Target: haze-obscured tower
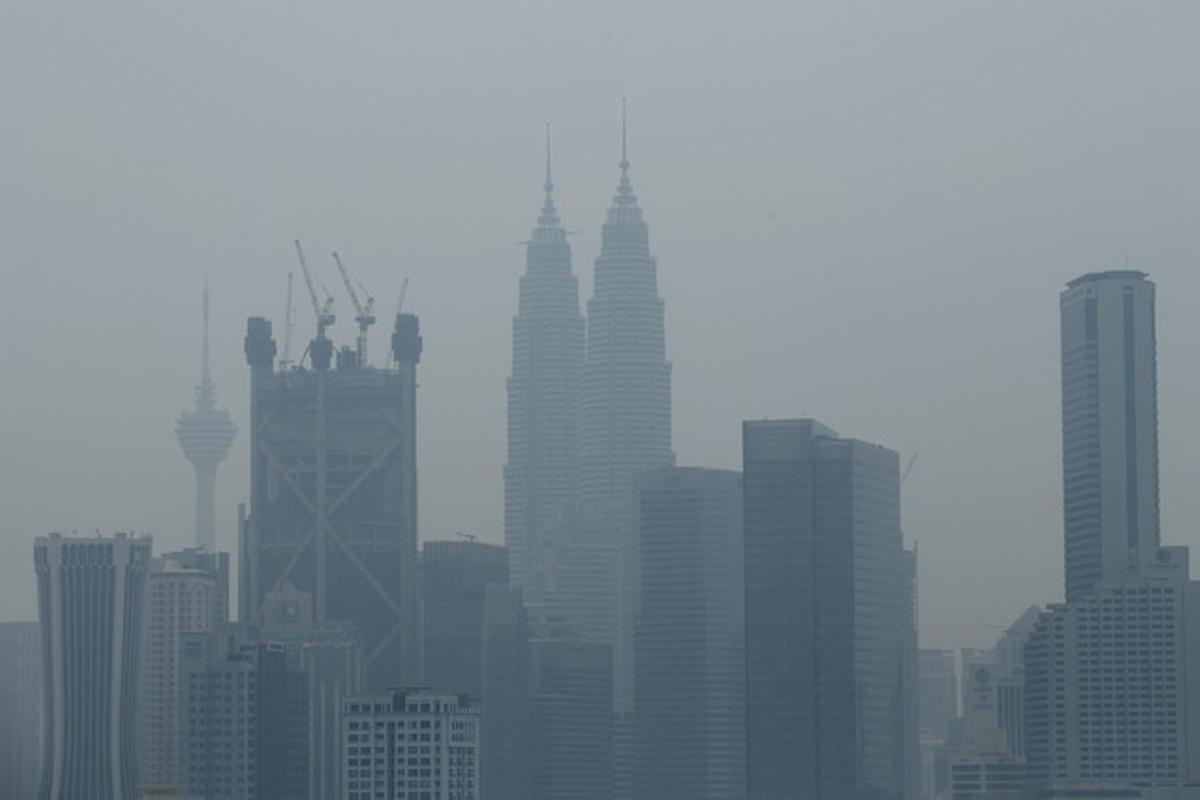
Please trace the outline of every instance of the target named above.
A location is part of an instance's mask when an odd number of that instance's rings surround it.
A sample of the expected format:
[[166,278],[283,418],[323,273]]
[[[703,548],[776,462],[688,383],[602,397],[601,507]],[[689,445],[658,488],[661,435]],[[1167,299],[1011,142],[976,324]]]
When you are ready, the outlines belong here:
[[1160,540],[1159,513],[1155,315],[1155,287],[1143,272],[1125,270],[1086,274],[1070,282],[1061,295],[1062,399],[1065,560],[1065,595],[1068,602],[1084,595],[1101,582],[1118,581],[1144,563],[1154,560]]
[[309,346],[309,367],[274,370],[275,346],[268,319],[250,318],[244,347],[251,372],[251,511],[242,528],[241,621],[260,622],[267,596],[288,582],[314,598],[314,623],[351,622],[359,632],[365,657],[367,689],[380,690],[419,678],[420,658],[417,583],[416,369],[423,347],[416,315],[397,314],[391,341],[394,367],[361,366],[351,352],[331,368],[333,346],[321,327]]
[[544,600],[545,536],[554,515],[575,497],[578,449],[580,371],[584,356],[584,321],[579,309],[578,282],[572,270],[570,246],[553,200],[549,131],[547,127],[545,197],[541,212],[526,248],[526,272],[521,276],[518,312],[513,321],[512,374],[508,381],[508,456],[504,470],[505,490],[505,534],[512,582],[522,589],[527,602],[540,603]]
[[34,557],[37,576],[45,684],[44,719],[45,731],[40,800],[134,800],[138,785],[136,755],[136,692],[139,675],[145,585],[151,556],[151,538],[119,534],[113,537],[71,538],[52,533],[36,539]]
[[206,281],[203,294],[203,343],[201,379],[195,390],[196,409],[181,414],[176,424],[176,433],[185,455],[194,467],[196,482],[195,511],[195,546],[216,551],[215,512],[215,486],[217,465],[226,458],[236,434],[237,429],[228,412],[216,408],[216,387],[211,378],[209,364],[209,293]]
[[655,259],[650,252],[647,226],[631,185],[623,115],[621,173],[618,187],[602,230],[601,249],[595,263],[593,294],[588,304],[586,357],[583,368],[579,499],[588,513],[606,519],[607,535],[617,539],[619,554],[619,608],[615,609],[617,637],[614,643],[614,702],[620,715],[632,710],[632,627],[637,595],[635,516],[636,502],[635,479],[643,470],[674,465],[675,456],[671,448],[670,365],[665,356],[664,305],[658,294]]

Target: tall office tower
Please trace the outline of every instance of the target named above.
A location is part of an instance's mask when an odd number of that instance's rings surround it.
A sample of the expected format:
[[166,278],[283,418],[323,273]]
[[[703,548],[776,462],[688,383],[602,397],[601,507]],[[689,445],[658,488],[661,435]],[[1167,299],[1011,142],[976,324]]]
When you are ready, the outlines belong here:
[[254,626],[224,625],[212,632],[182,635],[182,677],[181,687],[184,793],[213,800],[294,800],[308,796],[308,753],[305,680],[302,672],[290,666],[282,644],[263,642]]
[[[1200,700],[1196,680],[1200,664],[1200,582],[1189,580],[1186,547],[1165,547],[1137,573],[1095,586],[1088,596],[1049,608],[1041,615],[1025,646],[1025,746],[1030,780],[1037,784],[1038,798],[1098,796],[1081,794],[1081,787],[1103,787],[1111,796],[1172,798],[1195,795],[1173,794],[1180,786],[1200,784]],[[1135,793],[1135,787],[1149,787],[1146,792]]]
[[544,617],[530,621],[529,687],[532,719],[532,800],[613,800],[612,675],[612,648],[608,644],[584,640],[574,624],[564,620]]
[[520,587],[489,584],[485,590],[483,626],[482,716],[481,723],[481,795],[489,800],[528,800],[531,793],[531,728],[532,718],[529,693],[529,632]]
[[331,370],[333,345],[322,329],[309,346],[309,366],[274,370],[275,345],[268,320],[254,317],[248,321],[245,348],[251,371],[251,509],[242,534],[241,620],[260,621],[266,596],[287,581],[313,596],[315,623],[349,622],[358,630],[366,657],[367,686],[376,689],[418,677],[420,667],[416,581],[417,539],[415,432],[415,374],[422,346],[417,317],[399,313],[392,337],[393,368],[362,365],[349,350]]
[[228,566],[227,553],[216,554],[202,549],[167,554],[153,560],[147,580],[143,655],[139,688],[138,752],[141,783],[146,786],[179,787],[182,781],[181,643],[183,634],[209,631],[226,621]]
[[743,425],[744,473],[748,788],[751,800],[874,798],[909,797],[916,768],[905,763],[915,748],[916,726],[907,718],[913,704],[905,695],[914,682],[905,673],[913,643],[913,568],[911,555],[903,548],[900,524],[898,456],[887,448],[845,438],[812,420],[750,421]]
[[950,721],[958,716],[957,709],[958,682],[955,655],[953,651],[924,649],[919,652],[919,689],[920,731],[922,738],[944,740]]
[[0,697],[0,796],[12,800],[33,800],[37,797],[42,737],[43,674],[40,628],[37,622],[0,623]]
[[217,548],[215,518],[215,489],[217,465],[226,458],[238,429],[231,420],[228,411],[216,409],[216,387],[211,378],[209,367],[209,294],[206,282],[203,295],[203,346],[201,380],[195,391],[195,410],[181,414],[176,425],[176,434],[187,458],[194,467],[196,483],[195,512],[195,546],[215,552]]
[[593,292],[587,307],[587,336],[581,394],[581,429],[578,496],[587,515],[602,515],[611,522],[606,535],[617,542],[619,559],[617,605],[614,609],[614,734],[618,743],[614,755],[618,797],[627,797],[632,789],[633,689],[633,621],[637,604],[636,479],[640,471],[675,465],[671,441],[670,365],[665,354],[664,306],[657,289],[657,264],[649,248],[648,228],[631,185],[623,114],[621,176],[602,231],[600,253],[595,262]]
[[479,707],[465,696],[421,690],[398,690],[387,694],[363,695],[347,698],[343,705],[341,729],[345,762],[343,772],[345,776],[340,798],[350,800],[477,800],[481,797],[479,775]]
[[1124,573],[1154,559],[1159,542],[1159,509],[1155,316],[1155,288],[1144,273],[1131,271],[1091,273],[1071,281],[1061,295],[1063,466],[1065,539],[1065,594],[1068,602],[1082,596],[1102,581],[1119,580]]
[[289,668],[303,672],[307,705],[308,781],[308,799],[315,800],[337,797],[341,786],[341,771],[339,720],[342,703],[345,697],[363,692],[363,656],[357,631],[348,623],[330,622],[320,626],[314,625],[311,593],[301,592],[287,582],[268,596],[264,607],[262,636],[266,640],[283,646]]
[[508,558],[504,547],[471,540],[425,541],[422,550],[423,649],[424,665],[423,682],[439,690],[469,695],[478,700],[482,694],[483,640],[484,594],[489,584],[507,585],[509,581]]
[[575,498],[578,446],[580,371],[584,356],[584,321],[579,309],[578,282],[572,270],[570,246],[553,200],[549,134],[547,129],[545,197],[541,212],[526,248],[526,270],[520,281],[518,312],[513,322],[513,363],[508,385],[508,459],[504,469],[505,491],[505,541],[509,555],[512,582],[521,588],[528,603],[540,603],[543,599],[545,574],[544,551],[548,525]]
[[639,522],[641,593],[634,638],[636,793],[638,798],[735,800],[746,797],[745,749],[744,612],[741,474],[731,471],[690,468],[669,468],[643,473],[639,480],[640,502]]
[[151,538],[118,534],[110,538],[69,538],[53,533],[36,539],[34,553],[37,576],[43,659],[45,732],[40,797],[44,800],[133,800],[138,784],[135,746],[136,732],[136,697],[142,634],[144,594],[151,553]]

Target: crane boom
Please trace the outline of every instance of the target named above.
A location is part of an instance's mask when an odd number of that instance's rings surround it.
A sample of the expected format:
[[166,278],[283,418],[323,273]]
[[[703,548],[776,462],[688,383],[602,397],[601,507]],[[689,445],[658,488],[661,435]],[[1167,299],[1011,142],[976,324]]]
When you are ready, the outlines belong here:
[[318,327],[317,338],[323,338],[326,328],[335,322],[335,317],[333,313],[333,296],[327,296],[326,302],[322,305],[317,295],[313,279],[299,240],[297,238],[295,245],[299,261],[303,272],[310,297],[317,320]]
[[368,295],[366,305],[362,303],[350,277],[336,250],[332,255],[344,284],[355,308],[357,314],[355,319],[359,327],[359,333],[357,341],[357,353],[359,366],[366,366],[367,356],[368,329],[376,321],[372,312],[374,300],[364,288],[364,293]]

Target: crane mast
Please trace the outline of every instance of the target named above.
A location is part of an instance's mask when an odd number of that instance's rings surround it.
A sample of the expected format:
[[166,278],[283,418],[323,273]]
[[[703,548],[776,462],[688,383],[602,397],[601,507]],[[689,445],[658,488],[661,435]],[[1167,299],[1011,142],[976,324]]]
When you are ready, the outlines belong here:
[[325,339],[325,331],[328,326],[333,324],[336,318],[333,313],[334,299],[326,291],[327,299],[323,305],[317,295],[313,279],[299,240],[295,240],[295,246],[317,321],[317,339]]
[[291,341],[294,329],[294,319],[293,286],[294,273],[289,271],[287,283],[284,338],[279,367],[281,371],[287,369],[291,366],[290,355]]
[[356,311],[355,319],[359,327],[359,332],[357,342],[357,357],[359,366],[366,366],[367,358],[368,328],[376,321],[373,311],[374,298],[364,291],[367,295],[366,304],[362,303],[354,287],[347,270],[344,266],[336,250],[332,255],[338,270]]

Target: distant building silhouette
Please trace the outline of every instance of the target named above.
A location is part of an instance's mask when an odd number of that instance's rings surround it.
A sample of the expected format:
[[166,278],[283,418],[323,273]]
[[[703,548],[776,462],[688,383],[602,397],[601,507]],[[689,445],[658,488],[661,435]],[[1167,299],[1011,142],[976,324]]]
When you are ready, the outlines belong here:
[[478,701],[482,695],[484,601],[488,585],[507,586],[509,581],[508,559],[505,547],[469,540],[433,540],[424,542],[422,549],[423,620],[422,624],[424,665],[423,682],[437,690],[468,695]]
[[114,537],[68,538],[55,533],[37,538],[34,550],[42,639],[45,698],[45,732],[41,800],[133,800],[138,786],[136,755],[136,693],[139,676],[145,585],[151,557],[151,539],[118,534]]
[[41,632],[38,622],[0,623],[0,712],[0,797],[16,800],[37,800],[41,765],[43,696],[44,683]]
[[1155,288],[1144,273],[1132,271],[1090,273],[1071,281],[1061,295],[1063,470],[1065,536],[1065,593],[1067,602],[1083,596],[1100,582],[1120,580],[1125,573],[1154,558],[1160,541],[1159,520],[1158,437],[1155,317]]
[[289,663],[283,644],[264,642],[256,628],[245,625],[225,625],[210,633],[183,634],[182,641],[182,676],[183,782],[184,794],[219,800],[293,800],[308,797],[308,732],[305,675]]
[[206,283],[203,295],[203,352],[200,384],[195,389],[195,410],[181,414],[176,425],[176,434],[186,456],[194,467],[196,484],[195,507],[195,546],[215,552],[217,548],[215,516],[215,489],[217,465],[226,458],[237,431],[227,411],[216,409],[216,387],[211,377],[209,366],[209,291]]
[[479,708],[468,697],[419,689],[406,689],[383,694],[353,696],[344,700],[341,730],[345,763],[343,773],[345,777],[341,797],[345,800],[417,800],[421,798],[453,798],[457,800],[480,800],[479,759]]
[[583,639],[574,625],[567,621],[544,618],[530,621],[530,697],[532,716],[532,800],[611,800],[613,795],[612,676],[612,649],[610,645]]
[[578,282],[572,270],[570,246],[554,203],[547,132],[545,199],[536,225],[526,246],[526,269],[520,280],[518,312],[513,321],[512,373],[508,381],[507,462],[504,469],[505,499],[505,537],[513,583],[521,588],[527,603],[543,603],[546,564],[544,558],[548,528],[557,514],[571,505],[576,495],[576,468],[579,451],[579,408],[580,372],[584,356],[584,321],[579,309]]
[[529,626],[519,587],[488,584],[485,590],[483,626],[483,650],[481,744],[481,795],[488,800],[528,800],[532,793],[532,766],[534,757],[531,740],[533,716],[530,699],[530,659]]
[[903,547],[900,524],[898,455],[886,448],[839,436],[813,420],[747,421],[743,427],[745,516],[746,649],[748,794],[751,800],[877,798],[909,798],[915,794],[917,720],[908,717],[914,712],[915,677],[906,672],[915,665],[912,558]]
[[141,673],[138,687],[139,709],[138,751],[141,783],[148,786],[177,787],[182,785],[182,635],[207,632],[228,621],[228,554],[198,549],[166,554],[152,560],[146,588],[145,629]]
[[639,480],[640,602],[634,638],[636,797],[660,800],[737,800],[746,796],[744,601],[742,546],[742,475],[731,471],[691,468],[670,468],[643,473]]
[[240,592],[242,621],[261,621],[266,596],[286,582],[313,596],[315,624],[351,622],[361,636],[369,688],[382,689],[400,680],[415,679],[420,670],[416,515],[416,368],[423,347],[415,315],[398,314],[392,338],[393,368],[359,364],[354,353],[347,350],[331,370],[333,344],[322,333],[309,344],[309,367],[274,370],[275,346],[267,319],[249,319],[244,350],[251,370],[251,509],[243,525]]

